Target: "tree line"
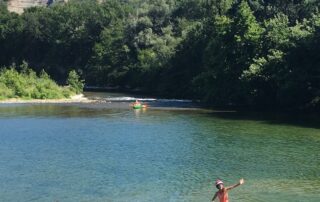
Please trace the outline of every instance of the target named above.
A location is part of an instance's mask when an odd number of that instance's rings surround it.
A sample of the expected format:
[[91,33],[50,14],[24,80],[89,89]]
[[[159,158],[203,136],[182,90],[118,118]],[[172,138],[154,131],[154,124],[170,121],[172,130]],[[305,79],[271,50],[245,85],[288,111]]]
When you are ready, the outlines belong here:
[[303,109],[320,109],[320,24],[319,1],[307,0],[147,0],[109,0],[96,2],[92,0],[71,0],[65,4],[57,3],[47,7],[29,8],[21,15],[7,12],[5,2],[0,5],[0,65],[8,66],[26,61],[39,73],[44,68],[57,82],[62,83],[66,80],[67,74],[71,69],[76,69],[88,86],[117,86],[130,89],[139,89],[144,92],[169,97],[199,99],[216,106],[252,106]]

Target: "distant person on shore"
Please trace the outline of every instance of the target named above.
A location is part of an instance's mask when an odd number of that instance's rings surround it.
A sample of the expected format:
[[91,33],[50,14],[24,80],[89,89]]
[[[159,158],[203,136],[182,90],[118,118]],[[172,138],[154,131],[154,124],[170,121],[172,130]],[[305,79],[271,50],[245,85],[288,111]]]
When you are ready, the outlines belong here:
[[223,181],[222,181],[219,179],[217,179],[215,184],[217,189],[219,190],[217,191],[212,199],[212,202],[218,197],[220,201],[221,202],[229,202],[228,195],[228,191],[243,184],[244,183],[244,179],[240,179],[239,183],[236,184],[228,187],[224,187]]

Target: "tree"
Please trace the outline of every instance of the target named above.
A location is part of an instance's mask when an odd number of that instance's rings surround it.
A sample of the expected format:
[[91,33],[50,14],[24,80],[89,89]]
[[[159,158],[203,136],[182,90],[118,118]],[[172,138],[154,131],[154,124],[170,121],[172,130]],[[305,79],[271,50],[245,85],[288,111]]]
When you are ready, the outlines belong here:
[[78,94],[79,93],[83,92],[84,84],[84,80],[81,80],[79,75],[77,74],[75,70],[73,70],[69,72],[67,80],[67,84],[71,87],[71,90]]
[[226,16],[218,16],[215,18],[213,23],[214,31],[204,54],[206,70],[195,79],[195,83],[202,92],[205,99],[209,102],[221,105],[228,104],[243,104],[247,103],[246,96],[246,91],[245,87],[240,79],[242,73],[250,64],[252,60],[258,52],[260,47],[260,37],[264,30],[256,20],[251,9],[246,1],[242,1],[239,5],[235,4],[233,9],[235,14],[230,17]]

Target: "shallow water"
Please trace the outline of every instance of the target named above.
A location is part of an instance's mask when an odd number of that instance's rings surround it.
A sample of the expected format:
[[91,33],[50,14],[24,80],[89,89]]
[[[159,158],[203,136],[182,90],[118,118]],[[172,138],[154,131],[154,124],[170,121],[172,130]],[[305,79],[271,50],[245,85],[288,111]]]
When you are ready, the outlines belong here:
[[234,183],[242,176],[246,181],[245,185],[231,191],[229,195],[231,201],[243,202],[272,201],[320,201],[320,129],[316,127],[309,127],[292,124],[274,122],[269,119],[251,119],[240,116],[235,118],[233,113],[223,113],[223,115],[202,110],[178,110],[148,109],[144,111],[135,111],[129,108],[96,107],[82,104],[66,104],[18,105],[0,105],[0,201],[153,201],[210,201],[215,190],[213,183],[217,177],[223,179],[226,185]]

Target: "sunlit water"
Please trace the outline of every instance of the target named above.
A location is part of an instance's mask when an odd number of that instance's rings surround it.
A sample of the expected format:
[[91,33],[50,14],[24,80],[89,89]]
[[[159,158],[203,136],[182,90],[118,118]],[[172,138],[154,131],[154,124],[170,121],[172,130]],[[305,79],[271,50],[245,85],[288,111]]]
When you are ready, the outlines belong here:
[[236,183],[242,176],[246,180],[245,184],[229,192],[230,201],[242,202],[277,201],[320,201],[320,129],[316,127],[279,123],[262,119],[234,118],[233,113],[222,113],[212,113],[202,110],[176,110],[148,109],[144,111],[135,111],[129,108],[104,108],[102,103],[97,107],[90,104],[44,105],[18,105],[0,105],[0,201],[124,201],[210,201],[215,191],[214,180],[219,177],[224,180],[226,185]]

